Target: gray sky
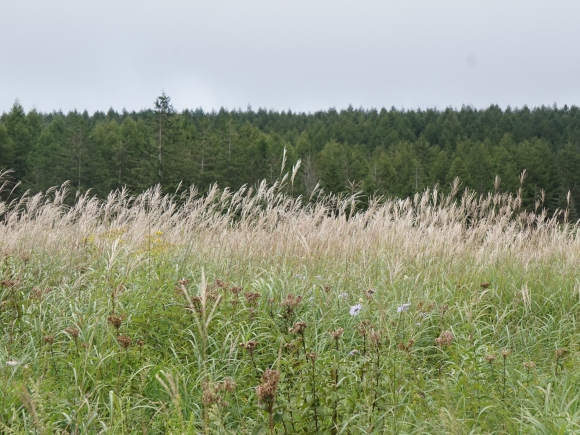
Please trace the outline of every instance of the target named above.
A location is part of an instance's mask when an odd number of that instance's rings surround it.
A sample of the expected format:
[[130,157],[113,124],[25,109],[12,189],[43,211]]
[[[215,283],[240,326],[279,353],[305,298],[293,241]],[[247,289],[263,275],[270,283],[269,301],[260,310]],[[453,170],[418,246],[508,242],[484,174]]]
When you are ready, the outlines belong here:
[[314,111],[331,107],[398,108],[461,107],[464,103],[480,107],[496,104],[515,107],[559,104],[580,105],[580,1],[576,0],[356,0],[189,0],[98,0],[4,0],[0,10],[0,113],[9,110],[17,97],[27,111],[34,107],[42,111],[94,110],[150,108],[163,89],[171,97],[175,108],[245,108],[249,105],[277,110]]

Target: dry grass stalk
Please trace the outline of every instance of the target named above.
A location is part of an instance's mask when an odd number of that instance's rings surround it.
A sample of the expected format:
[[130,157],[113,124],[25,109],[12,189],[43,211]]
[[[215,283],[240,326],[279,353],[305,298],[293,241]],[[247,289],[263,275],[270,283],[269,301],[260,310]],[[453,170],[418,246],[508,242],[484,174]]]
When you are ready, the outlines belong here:
[[444,195],[434,188],[404,200],[371,201],[366,211],[352,212],[353,197],[321,196],[318,202],[304,204],[301,199],[285,195],[281,183],[270,186],[263,182],[256,190],[241,188],[238,192],[222,191],[215,186],[202,197],[193,186],[187,195],[177,198],[162,194],[158,185],[133,198],[126,190],[113,191],[105,201],[81,194],[72,207],[65,206],[68,185],[30,197],[26,195],[10,202],[0,202],[0,238],[3,250],[25,258],[32,252],[45,252],[73,259],[89,248],[95,248],[107,258],[110,267],[123,256],[129,258],[150,248],[150,233],[163,233],[163,243],[150,249],[166,250],[181,246],[187,241],[187,249],[210,261],[224,256],[243,257],[260,267],[279,264],[281,256],[299,259],[305,263],[328,255],[342,262],[353,262],[364,248],[367,258],[380,258],[389,265],[391,279],[396,279],[400,269],[397,265],[429,258],[440,258],[452,267],[467,259],[480,267],[496,264],[509,256],[510,261],[529,266],[556,259],[564,268],[580,267],[580,238],[576,237],[577,224],[562,225],[563,211],[548,217],[545,211],[530,213],[521,211],[521,197],[504,193],[492,193],[482,196],[468,192],[458,195],[458,182],[454,186],[450,195]]

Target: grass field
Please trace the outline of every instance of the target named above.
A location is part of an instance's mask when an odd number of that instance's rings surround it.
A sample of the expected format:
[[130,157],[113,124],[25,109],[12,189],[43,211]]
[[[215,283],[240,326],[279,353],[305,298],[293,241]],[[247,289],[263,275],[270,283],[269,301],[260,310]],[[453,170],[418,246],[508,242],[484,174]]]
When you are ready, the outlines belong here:
[[565,211],[551,218],[542,213],[541,202],[535,214],[520,211],[518,196],[497,193],[482,197],[455,189],[449,196],[431,190],[406,200],[375,201],[364,211],[356,211],[356,197],[318,196],[309,202],[288,196],[293,180],[285,178],[279,184],[234,192],[215,190],[201,197],[194,190],[178,198],[163,196],[154,188],[135,198],[118,191],[104,201],[81,195],[71,208],[63,204],[66,188],[1,203],[0,248],[0,432],[7,434],[40,433],[306,434],[475,433],[535,434],[580,433],[580,330],[580,239],[577,225],[565,222]]

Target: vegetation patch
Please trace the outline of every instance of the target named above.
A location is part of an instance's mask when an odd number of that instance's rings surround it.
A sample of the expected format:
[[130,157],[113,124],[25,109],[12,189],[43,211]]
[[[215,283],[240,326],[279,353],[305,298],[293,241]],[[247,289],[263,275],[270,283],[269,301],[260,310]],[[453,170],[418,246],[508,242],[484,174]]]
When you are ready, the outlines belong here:
[[292,196],[292,176],[274,184],[233,192],[214,188],[206,195],[168,196],[155,187],[134,198],[119,190],[103,200],[81,194],[70,207],[65,205],[66,187],[0,204],[0,430],[4,433],[292,434],[297,433],[359,434],[408,433],[569,433],[580,431],[579,361],[580,265],[578,225],[567,222],[567,211],[547,213],[540,207],[534,212],[524,211],[520,194],[459,192],[456,182],[448,195],[431,189],[406,200],[376,200],[360,211],[356,194],[345,196],[320,195],[311,203]]

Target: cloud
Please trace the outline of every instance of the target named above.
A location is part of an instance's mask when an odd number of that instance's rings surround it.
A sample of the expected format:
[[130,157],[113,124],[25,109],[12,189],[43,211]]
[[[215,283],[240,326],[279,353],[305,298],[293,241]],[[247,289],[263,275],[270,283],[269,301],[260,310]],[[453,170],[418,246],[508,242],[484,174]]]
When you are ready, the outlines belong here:
[[326,0],[314,1],[218,0],[210,2],[177,0],[163,2],[140,0],[81,2],[70,0],[24,0],[5,4],[0,19],[0,36],[5,43],[0,46],[0,111],[7,110],[18,97],[27,110],[34,105],[41,110],[70,109],[106,110],[110,107],[137,110],[151,106],[163,88],[171,96],[177,109],[202,107],[206,110],[247,106],[311,111],[333,107],[437,107],[497,104],[501,105],[580,104],[579,56],[573,56],[580,33],[574,18],[580,15],[580,3],[560,0],[548,2],[529,0],[470,2],[455,0],[364,1]]

